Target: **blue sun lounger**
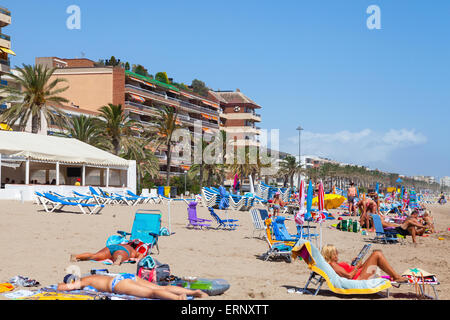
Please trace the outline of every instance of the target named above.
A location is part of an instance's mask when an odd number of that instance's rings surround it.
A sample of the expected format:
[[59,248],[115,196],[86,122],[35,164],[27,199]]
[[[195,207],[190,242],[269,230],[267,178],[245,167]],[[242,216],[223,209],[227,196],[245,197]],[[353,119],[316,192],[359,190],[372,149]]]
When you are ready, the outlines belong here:
[[58,197],[49,193],[45,193],[43,194],[36,192],[38,196],[45,199],[45,201],[41,201],[42,206],[43,204],[44,210],[48,213],[53,212],[57,210],[61,210],[63,207],[68,206],[77,207],[82,213],[87,214],[87,213],[92,214],[98,214],[105,205],[83,203],[68,201],[63,198]]

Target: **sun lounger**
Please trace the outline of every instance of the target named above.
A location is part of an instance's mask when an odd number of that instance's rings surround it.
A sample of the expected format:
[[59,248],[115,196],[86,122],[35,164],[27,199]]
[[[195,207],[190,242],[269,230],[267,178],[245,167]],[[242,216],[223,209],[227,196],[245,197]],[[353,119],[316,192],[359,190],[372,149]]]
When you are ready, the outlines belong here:
[[239,226],[240,225],[234,223],[240,221],[236,219],[222,219],[215,213],[213,208],[211,207],[209,208],[208,208],[211,215],[216,221],[218,224],[219,225],[215,228],[218,229],[235,230],[237,226]]
[[61,199],[68,201],[80,203],[89,203],[92,199],[92,197],[87,196],[83,196],[71,197],[62,195],[55,192],[48,192],[56,196]]
[[229,199],[230,207],[233,209],[231,210],[240,211],[241,209],[245,205],[245,201],[244,197],[242,197],[235,195],[230,195]]
[[[312,271],[303,290],[303,293],[317,295],[323,283],[326,282],[331,291],[338,294],[370,294],[377,293],[390,288],[391,286],[391,282],[384,278],[377,278],[366,280],[352,280],[340,277],[326,261],[316,247],[308,241],[300,239],[292,250],[292,258],[301,257],[303,261],[307,264],[309,269]],[[316,285],[316,288],[309,288],[310,285]]]
[[118,231],[116,232],[125,237],[129,236],[129,241],[137,239],[149,245],[149,254],[155,245],[159,255],[158,240],[161,228],[161,210],[140,210],[136,211],[132,227],[131,233],[123,231]]
[[189,228],[198,229],[202,229],[204,228],[209,229],[211,225],[210,222],[212,222],[212,220],[205,219],[199,218],[197,216],[196,207],[197,203],[195,202],[191,202],[188,206],[188,223],[186,227],[189,229]]
[[40,203],[43,205],[45,211],[48,213],[61,210],[64,206],[70,206],[77,207],[81,212],[85,214],[89,213],[90,214],[98,214],[104,205],[73,202],[67,201],[49,193],[45,193],[40,195],[48,201]]

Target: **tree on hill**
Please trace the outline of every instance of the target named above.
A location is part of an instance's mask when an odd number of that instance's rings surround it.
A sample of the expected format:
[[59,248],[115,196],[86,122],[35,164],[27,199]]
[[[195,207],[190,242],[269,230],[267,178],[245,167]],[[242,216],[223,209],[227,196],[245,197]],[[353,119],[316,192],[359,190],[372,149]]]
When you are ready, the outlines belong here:
[[148,70],[143,66],[139,64],[135,65],[134,63],[132,67],[132,72],[140,75],[153,78],[148,72]]
[[209,90],[206,86],[204,82],[200,80],[196,79],[195,78],[192,82],[191,87],[194,92],[205,97],[207,97]]
[[155,74],[155,79],[158,81],[168,84],[170,84],[170,82],[166,72],[159,72]]
[[108,66],[119,66],[121,63],[119,58],[118,60],[113,56],[110,57],[112,58],[105,60],[105,65]]

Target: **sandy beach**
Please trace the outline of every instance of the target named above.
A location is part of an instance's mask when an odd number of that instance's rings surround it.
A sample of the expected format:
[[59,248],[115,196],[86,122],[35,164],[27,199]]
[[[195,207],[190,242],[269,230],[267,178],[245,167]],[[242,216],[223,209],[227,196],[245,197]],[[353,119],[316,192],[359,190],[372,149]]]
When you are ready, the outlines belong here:
[[[160,254],[152,255],[159,261],[170,265],[172,273],[177,276],[193,276],[226,279],[232,287],[222,295],[212,297],[208,299],[234,299],[238,300],[265,299],[283,300],[298,299],[386,299],[378,295],[358,295],[346,296],[333,294],[325,284],[317,297],[287,292],[287,288],[304,286],[309,274],[306,264],[302,261],[287,263],[283,261],[262,261],[257,257],[268,250],[265,240],[252,237],[253,226],[249,212],[228,211],[228,218],[239,219],[240,226],[234,231],[205,230],[186,230],[187,206],[181,201],[171,206],[172,236],[159,237]],[[70,253],[95,252],[104,247],[107,238],[118,230],[131,231],[135,210],[140,209],[157,209],[162,211],[162,225],[168,228],[168,214],[167,205],[144,205],[132,207],[118,205],[105,207],[100,215],[86,215],[70,212],[45,213],[40,206],[32,203],[23,203],[16,201],[1,201],[0,220],[0,260],[0,282],[6,282],[16,274],[35,279],[45,286],[60,282],[69,266],[76,264],[84,274],[95,268],[107,268],[111,272],[136,272],[136,265],[108,266],[97,262],[69,262]],[[400,273],[411,267],[418,267],[436,275],[441,284],[437,288],[440,299],[450,299],[450,230],[450,204],[443,206],[429,205],[439,234],[418,238],[418,245],[414,246],[409,236],[403,244],[374,244],[372,249],[381,249],[396,271]],[[356,256],[365,243],[364,238],[373,237],[373,232],[367,236],[328,228],[337,220],[323,223],[323,244],[334,244],[339,249],[340,259],[349,262]],[[403,286],[398,289],[392,287],[390,299],[415,299],[414,287]],[[211,219],[205,207],[198,207],[198,217]],[[288,220],[287,225],[290,232],[295,233],[294,220]],[[217,210],[218,214],[225,217],[225,212]],[[438,240],[438,236],[446,239]],[[6,299],[1,294],[0,299]]]

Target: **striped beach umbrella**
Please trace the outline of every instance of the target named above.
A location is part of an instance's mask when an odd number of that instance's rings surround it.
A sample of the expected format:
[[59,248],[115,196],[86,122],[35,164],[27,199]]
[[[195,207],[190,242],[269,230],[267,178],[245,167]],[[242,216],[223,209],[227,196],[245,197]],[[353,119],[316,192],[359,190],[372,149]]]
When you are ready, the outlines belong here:
[[325,198],[323,185],[322,180],[319,184],[318,191],[318,213],[315,219],[319,224],[320,226],[319,231],[320,229],[319,236],[320,240],[319,249],[320,251],[322,248],[322,221],[326,219],[326,218],[323,212],[325,208],[325,202],[324,198]]
[[299,191],[299,210],[295,217],[295,222],[300,225],[304,225],[303,224],[305,220],[305,216],[304,218],[306,212],[305,201],[305,185],[303,180],[302,179],[300,184]]

